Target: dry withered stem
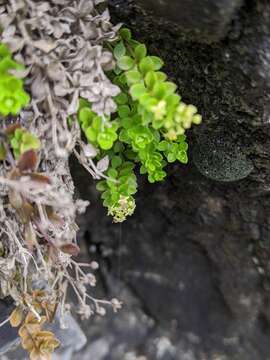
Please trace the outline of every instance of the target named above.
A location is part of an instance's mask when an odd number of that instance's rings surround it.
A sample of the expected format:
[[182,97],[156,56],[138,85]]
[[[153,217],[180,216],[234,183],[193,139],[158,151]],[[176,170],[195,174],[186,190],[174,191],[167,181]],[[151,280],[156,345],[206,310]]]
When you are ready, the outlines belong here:
[[[88,202],[74,198],[74,187],[69,168],[69,156],[74,152],[77,158],[87,169],[94,178],[105,177],[106,159],[100,164],[95,164],[82,147],[81,134],[78,123],[74,119],[78,109],[79,96],[91,101],[93,110],[103,116],[114,111],[116,106],[112,98],[119,93],[119,88],[111,83],[104,72],[115,66],[112,54],[103,47],[103,43],[114,40],[119,26],[111,25],[108,10],[98,13],[97,6],[103,0],[47,0],[43,1],[23,0],[0,0],[0,42],[8,46],[16,60],[25,65],[25,71],[12,71],[13,75],[24,78],[27,74],[26,88],[32,100],[29,106],[21,112],[17,118],[1,119],[0,142],[4,146],[5,158],[0,165],[0,297],[11,296],[17,306],[9,319],[13,326],[20,327],[19,334],[24,348],[29,351],[31,359],[50,359],[51,353],[59,344],[53,334],[43,329],[44,323],[53,319],[57,306],[61,317],[72,307],[67,301],[67,291],[70,286],[79,298],[75,310],[84,318],[88,318],[95,312],[105,315],[105,305],[110,305],[116,312],[122,305],[115,299],[109,301],[96,299],[89,292],[96,282],[93,272],[97,269],[97,263],[85,264],[78,263],[71,257],[78,255],[76,215],[85,211]],[[18,128],[23,128],[40,139],[41,145],[39,149],[25,151],[18,159],[8,141]]]

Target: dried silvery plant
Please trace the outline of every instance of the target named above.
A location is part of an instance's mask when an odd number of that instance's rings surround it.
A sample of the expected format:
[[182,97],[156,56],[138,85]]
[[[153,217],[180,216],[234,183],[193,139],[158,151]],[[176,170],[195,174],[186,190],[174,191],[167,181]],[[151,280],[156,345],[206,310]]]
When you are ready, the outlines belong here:
[[[114,68],[115,64],[112,53],[104,48],[104,43],[114,40],[119,26],[111,26],[108,10],[99,14],[97,7],[101,0],[54,0],[42,1],[20,0],[0,0],[0,88],[0,236],[0,297],[11,296],[17,306],[8,320],[14,326],[18,326],[23,347],[28,351],[31,359],[50,359],[52,351],[60,344],[53,334],[44,329],[44,323],[52,321],[56,311],[62,315],[71,308],[67,301],[67,288],[72,288],[78,298],[77,312],[86,320],[94,313],[105,314],[105,306],[110,305],[116,312],[122,305],[115,299],[108,301],[95,299],[89,290],[95,285],[94,271],[98,268],[97,263],[84,264],[78,263],[72,258],[80,253],[76,237],[78,228],[75,221],[76,215],[84,212],[88,203],[74,198],[74,188],[69,169],[68,158],[77,146],[82,147],[80,127],[73,119],[78,110],[80,96],[87,99],[100,116],[111,114],[116,108],[113,98],[120,92],[119,88],[108,79],[104,72]],[[108,161],[104,159],[97,164],[84,162],[93,176],[98,178],[105,170]]]

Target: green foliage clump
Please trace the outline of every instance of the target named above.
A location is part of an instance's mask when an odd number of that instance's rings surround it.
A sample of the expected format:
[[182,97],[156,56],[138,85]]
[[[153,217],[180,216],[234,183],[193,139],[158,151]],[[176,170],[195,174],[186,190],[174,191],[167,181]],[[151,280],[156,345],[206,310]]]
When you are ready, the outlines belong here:
[[180,95],[176,93],[177,88],[176,84],[167,80],[167,75],[160,70],[164,64],[160,57],[147,55],[147,49],[145,45],[133,40],[129,29],[122,29],[120,32],[120,40],[114,48],[114,55],[117,60],[117,74],[114,80],[123,90],[128,91],[133,101],[138,102],[138,112],[141,117],[142,125],[147,126],[151,126],[155,129],[159,130],[165,138],[172,141],[176,141],[179,135],[184,134],[185,130],[190,128],[192,124],[200,124],[202,119],[197,112],[197,108],[192,105],[188,105],[181,101]]
[[137,183],[134,171],[135,165],[139,164],[140,174],[147,174],[149,182],[153,183],[158,181],[162,181],[166,176],[165,166],[176,161],[186,164],[188,160],[187,152],[188,146],[186,141],[185,130],[190,128],[192,124],[199,124],[202,116],[197,113],[197,108],[192,105],[187,105],[181,101],[181,97],[176,92],[176,85],[168,81],[166,75],[160,71],[163,65],[162,60],[155,56],[147,56],[146,46],[133,40],[129,29],[121,29],[120,34],[120,40],[113,44],[111,49],[117,62],[116,69],[109,74],[112,82],[120,87],[121,92],[115,99],[117,106],[117,111],[111,118],[107,116],[102,117],[94,113],[91,109],[91,105],[83,99],[77,116],[88,141],[98,149],[97,161],[108,155],[111,164],[105,174],[107,178],[97,183],[97,188],[102,192],[103,204],[108,208],[108,212],[117,222],[125,220],[126,216],[131,215],[135,208],[135,202],[133,197],[137,190]]
[[118,154],[119,155],[113,154],[111,158],[111,166],[107,173],[108,179],[100,181],[97,185],[97,189],[102,192],[103,204],[109,209],[108,212],[113,217],[116,222],[120,222],[124,221],[127,216],[132,215],[135,209],[135,201],[132,195],[134,195],[137,191],[137,183],[136,176],[133,170],[135,165],[131,162],[125,161],[123,156]]
[[[41,145],[40,141],[37,137],[18,125],[12,125],[7,129],[6,134],[6,143],[12,150],[15,159],[19,159],[22,154],[30,150],[36,150],[40,149]],[[6,147],[3,142],[0,145],[0,161],[5,160],[7,154]]]
[[17,115],[23,107],[29,103],[30,98],[28,94],[24,91],[23,87],[23,83],[22,79],[18,79],[13,75],[11,73],[12,70],[21,71],[25,68],[12,59],[11,54],[8,48],[2,43],[0,43],[0,115],[4,116],[13,115]]
[[17,159],[25,152],[31,150],[37,150],[39,149],[41,145],[40,141],[37,137],[26,130],[22,128],[17,128],[13,134],[9,136],[10,144],[12,148],[15,158]]
[[102,192],[103,205],[108,208],[108,213],[113,217],[116,222],[122,222],[129,215],[133,214],[135,207],[135,202],[133,196],[137,191],[137,182],[134,170],[135,165],[133,161],[129,161],[125,154],[125,145],[119,141],[117,141],[120,133],[116,131],[119,130],[120,123],[118,119],[111,121],[107,118],[98,116],[90,109],[90,105],[86,100],[81,100],[78,115],[78,119],[89,143],[90,143],[100,150],[97,156],[98,161],[108,155],[110,160],[110,167],[106,173],[107,179],[98,182],[97,189]]
[[118,127],[118,121],[110,121],[105,117],[103,118],[94,113],[89,106],[88,102],[82,99],[80,101],[80,110],[78,116],[82,127],[89,142],[94,145],[104,150],[108,150],[112,148],[113,144],[118,137],[117,133]]

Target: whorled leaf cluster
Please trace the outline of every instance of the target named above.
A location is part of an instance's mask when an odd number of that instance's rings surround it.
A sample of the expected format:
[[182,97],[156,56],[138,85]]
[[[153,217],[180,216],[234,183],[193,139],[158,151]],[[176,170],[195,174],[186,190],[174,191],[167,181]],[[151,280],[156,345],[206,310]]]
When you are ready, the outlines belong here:
[[17,78],[12,72],[16,74],[20,71],[24,70],[23,66],[12,59],[11,53],[6,45],[2,43],[0,46],[0,113],[2,116],[13,115],[17,115],[23,107],[27,105],[30,99],[28,94],[24,91],[23,87],[23,83],[22,79]]
[[94,110],[91,104],[82,99],[78,114],[78,119],[88,141],[96,149],[92,154],[92,158],[103,159],[108,159],[108,165],[104,172],[104,179],[98,183],[97,187],[102,193],[103,205],[108,208],[108,214],[113,216],[115,222],[121,222],[134,212],[135,206],[134,195],[137,191],[137,181],[135,171],[137,164],[141,174],[146,174],[150,183],[164,180],[166,176],[166,164],[178,161],[184,164],[188,163],[188,146],[184,132],[194,124],[200,124],[202,119],[195,106],[185,104],[177,92],[177,86],[172,82],[168,81],[166,74],[162,72],[163,62],[159,57],[148,55],[146,46],[133,39],[128,29],[121,29],[118,40],[107,45],[114,55],[117,64],[115,69],[109,73],[112,82],[120,88],[121,92],[115,98],[117,105],[117,111],[111,116],[100,116]]

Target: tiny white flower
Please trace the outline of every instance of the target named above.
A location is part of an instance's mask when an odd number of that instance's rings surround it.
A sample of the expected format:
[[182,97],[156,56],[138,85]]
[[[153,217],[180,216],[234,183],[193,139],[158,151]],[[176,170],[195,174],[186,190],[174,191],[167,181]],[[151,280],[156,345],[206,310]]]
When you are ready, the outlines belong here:
[[167,105],[165,100],[161,100],[157,105],[153,105],[151,108],[151,110],[154,114],[156,120],[162,120],[162,119],[166,114],[166,107]]

